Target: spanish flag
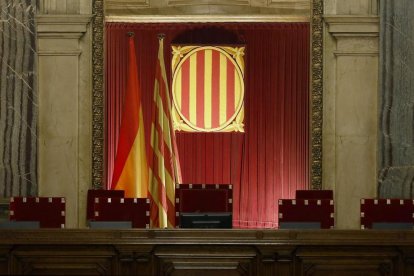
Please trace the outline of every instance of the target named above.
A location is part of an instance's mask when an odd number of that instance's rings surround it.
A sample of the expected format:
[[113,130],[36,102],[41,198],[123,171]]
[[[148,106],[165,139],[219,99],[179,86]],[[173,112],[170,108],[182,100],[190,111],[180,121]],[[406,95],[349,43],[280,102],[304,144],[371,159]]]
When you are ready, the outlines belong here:
[[111,189],[120,190],[125,190],[125,197],[139,197],[143,198],[147,197],[148,189],[148,167],[146,155],[144,129],[140,88],[138,77],[137,61],[136,58],[134,36],[130,34],[129,39],[129,57],[127,83],[119,137],[112,181],[111,185]]

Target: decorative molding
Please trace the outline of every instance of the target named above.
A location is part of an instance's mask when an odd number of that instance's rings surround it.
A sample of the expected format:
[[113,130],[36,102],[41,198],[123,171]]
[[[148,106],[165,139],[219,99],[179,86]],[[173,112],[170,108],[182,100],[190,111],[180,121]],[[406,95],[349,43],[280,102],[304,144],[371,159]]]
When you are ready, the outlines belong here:
[[184,5],[248,5],[250,4],[250,0],[169,0],[168,3],[169,6]]
[[82,52],[79,50],[73,50],[69,51],[70,50],[66,51],[38,51],[38,56],[79,56]]
[[90,22],[91,15],[48,15],[43,14],[41,15],[37,15],[36,18],[36,22],[38,23],[42,23],[42,25],[60,25],[58,24],[67,25],[71,25],[86,24]]
[[36,31],[39,38],[75,38],[79,39],[87,30],[87,26],[91,20],[91,15],[37,15],[36,18],[37,25],[36,26]]
[[379,55],[379,51],[339,51],[337,50],[333,52],[335,56],[377,56]]
[[279,15],[281,16],[269,15],[170,15],[166,16],[160,15],[137,15],[135,16],[106,16],[105,19],[106,22],[115,22],[138,23],[155,23],[190,22],[257,22],[309,22],[310,18],[307,16],[287,16]]
[[103,188],[104,168],[104,0],[93,0],[92,9],[92,13],[94,14],[92,32],[92,91],[92,153],[92,187],[96,189]]
[[106,1],[105,2],[105,9],[117,10],[129,9],[143,8],[147,8],[151,5],[149,5],[149,0],[124,0],[120,1],[114,0],[108,0]]
[[310,147],[310,166],[311,176],[310,183],[312,189],[322,189],[322,137],[323,115],[323,22],[322,18],[323,14],[323,0],[312,0],[311,33],[311,82],[310,113],[311,120]]
[[[166,256],[169,251],[171,256],[178,255],[177,249],[171,248],[171,245],[191,245],[192,250],[199,246],[230,245],[252,245],[264,247],[269,254],[269,245],[283,245],[275,253],[278,261],[290,261],[298,251],[294,248],[299,244],[307,244],[313,246],[329,246],[333,251],[337,250],[332,246],[369,246],[372,253],[372,246],[414,246],[414,234],[412,230],[338,230],[287,230],[275,231],[275,229],[264,229],[260,230],[250,229],[134,229],[119,229],[113,230],[99,229],[24,229],[17,231],[13,229],[1,229],[0,246],[21,244],[44,245],[54,245],[61,246],[65,244],[82,246],[86,244],[115,245],[121,255],[128,254],[128,249],[136,254],[141,252],[144,254],[153,252],[153,246],[157,246],[158,255]],[[264,237],[257,239],[257,231],[262,231]],[[141,246],[141,250],[132,250],[137,245]],[[188,249],[180,247],[184,252],[188,253]],[[251,252],[248,248],[247,252]]]
[[311,1],[310,0],[306,1],[301,0],[303,1],[296,0],[292,1],[280,0],[268,0],[268,6],[273,8],[290,9],[309,9],[311,5]]
[[327,24],[329,33],[336,37],[341,36],[377,36],[379,35],[379,16],[324,16],[324,20]]

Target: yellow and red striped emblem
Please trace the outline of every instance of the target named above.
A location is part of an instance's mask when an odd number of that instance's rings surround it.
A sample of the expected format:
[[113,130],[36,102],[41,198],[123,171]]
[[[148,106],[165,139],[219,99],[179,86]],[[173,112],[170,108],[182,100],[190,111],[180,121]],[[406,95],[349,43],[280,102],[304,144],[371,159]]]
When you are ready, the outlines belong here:
[[174,106],[173,118],[175,130],[212,132],[225,131],[244,131],[243,119],[244,109],[244,82],[243,78],[244,68],[244,47],[200,46],[173,46],[173,79],[172,90]]

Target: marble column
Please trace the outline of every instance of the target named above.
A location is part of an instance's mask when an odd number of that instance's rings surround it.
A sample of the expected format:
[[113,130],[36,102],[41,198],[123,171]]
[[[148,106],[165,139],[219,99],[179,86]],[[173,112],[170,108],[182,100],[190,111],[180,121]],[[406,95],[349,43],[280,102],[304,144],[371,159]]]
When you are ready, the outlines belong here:
[[378,188],[380,197],[389,198],[414,198],[414,49],[414,1],[410,0],[387,1],[383,0],[381,4],[381,45],[380,49],[381,64],[380,71],[381,81],[380,85],[379,110],[379,181]]

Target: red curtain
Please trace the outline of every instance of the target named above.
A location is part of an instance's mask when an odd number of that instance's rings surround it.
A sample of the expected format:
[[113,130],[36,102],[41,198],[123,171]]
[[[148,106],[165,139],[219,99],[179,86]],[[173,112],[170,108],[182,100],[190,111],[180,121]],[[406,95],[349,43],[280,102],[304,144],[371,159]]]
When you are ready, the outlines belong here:
[[278,198],[292,198],[297,189],[308,189],[309,183],[309,23],[178,23],[154,24],[106,23],[106,126],[105,130],[106,162],[106,179],[109,186],[112,173],[119,128],[123,97],[126,83],[127,57],[127,31],[135,32],[140,79],[142,95],[144,123],[147,139],[149,139],[152,102],[158,39],[157,34],[162,32],[166,35],[165,44],[165,59],[168,77],[171,85],[171,44],[246,44],[245,107],[245,133],[191,133],[177,132],[177,140],[184,183],[233,184],[234,201],[233,226],[239,228],[270,228],[278,226]]

